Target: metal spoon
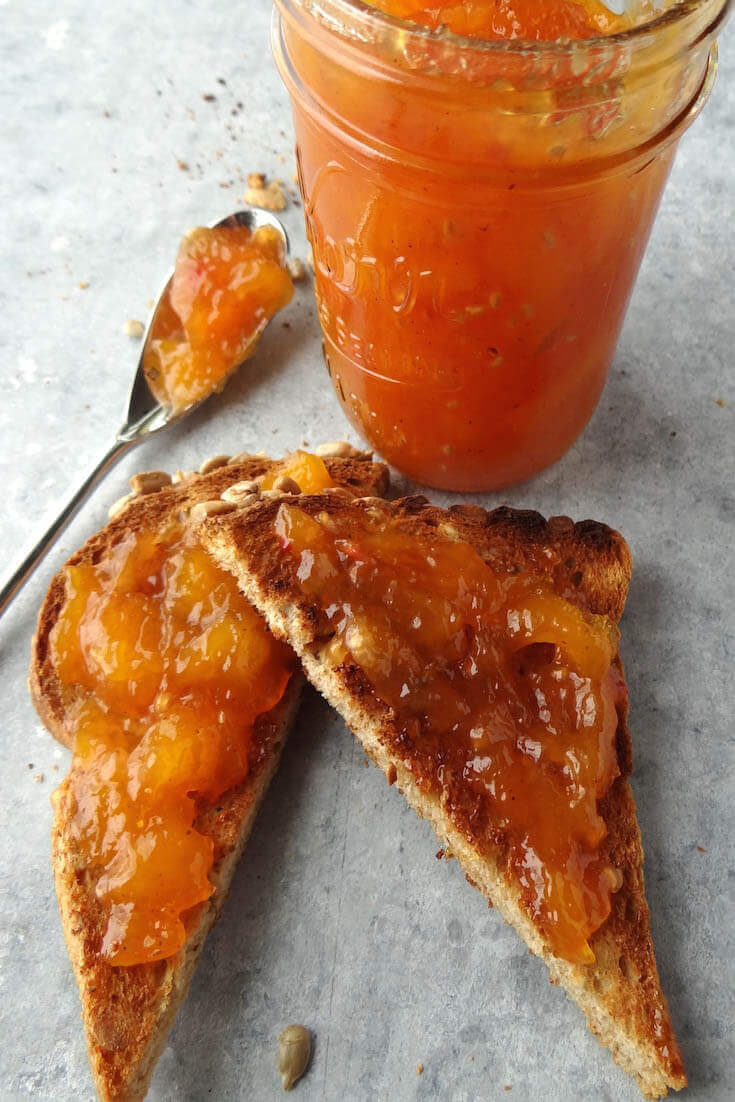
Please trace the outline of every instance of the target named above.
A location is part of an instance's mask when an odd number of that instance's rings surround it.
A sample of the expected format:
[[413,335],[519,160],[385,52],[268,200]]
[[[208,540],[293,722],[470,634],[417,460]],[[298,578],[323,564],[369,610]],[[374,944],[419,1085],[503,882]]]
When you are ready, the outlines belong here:
[[[114,444],[97,465],[53,523],[0,591],[0,617],[64,530],[99,483],[124,454],[150,436],[181,420],[206,401],[206,397],[186,408],[175,413],[160,403],[151,392],[143,368],[143,362],[147,341],[172,277],[171,272],[158,299],[143,339],[142,349],[130,394],[125,421],[117,433]],[[271,213],[255,208],[246,208],[230,215],[215,224],[212,228],[246,226],[252,231],[268,226],[275,228],[283,237],[286,254],[289,250],[288,236],[280,221]]]

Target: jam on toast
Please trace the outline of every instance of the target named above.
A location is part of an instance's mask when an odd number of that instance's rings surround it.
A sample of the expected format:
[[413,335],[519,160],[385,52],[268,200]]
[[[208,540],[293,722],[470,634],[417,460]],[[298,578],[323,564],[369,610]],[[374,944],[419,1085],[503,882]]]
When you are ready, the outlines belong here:
[[644,892],[640,835],[628,777],[632,764],[625,681],[618,653],[618,628],[631,574],[631,556],[621,535],[601,524],[504,509],[487,512],[477,506],[456,506],[444,512],[418,497],[390,503],[374,498],[355,500],[322,494],[278,500],[254,499],[236,513],[207,519],[198,534],[216,561],[231,572],[275,634],[294,648],[309,679],[341,714],[367,751],[420,815],[430,820],[446,849],[459,859],[468,879],[483,892],[583,1010],[590,1028],[650,1099],[687,1084],[682,1061],[659,982]]
[[386,468],[340,444],[318,457],[298,452],[278,462],[255,456],[215,457],[196,474],[151,472],[132,478],[133,493],[112,509],[113,519],[75,554],[53,580],[41,610],[32,655],[30,686],[36,709],[52,735],[75,750],[72,768],[53,798],[53,866],[64,933],[80,991],[91,1068],[100,1098],[131,1102],[144,1097],[152,1071],[189,984],[206,934],[217,917],[261,800],[274,773],[297,705],[303,678],[291,650],[275,640],[228,575],[211,560],[197,540],[192,519],[232,509],[255,492],[278,496],[304,488],[350,493],[381,493],[387,485]]

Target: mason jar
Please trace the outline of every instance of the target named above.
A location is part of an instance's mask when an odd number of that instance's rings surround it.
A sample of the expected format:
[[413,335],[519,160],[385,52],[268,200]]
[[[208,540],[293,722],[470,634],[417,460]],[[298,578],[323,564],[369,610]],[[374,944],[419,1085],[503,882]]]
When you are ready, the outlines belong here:
[[328,371],[348,419],[387,461],[419,483],[465,492],[497,489],[528,478],[562,456],[586,426],[604,386],[633,286],[679,138],[707,101],[716,70],[716,41],[731,0],[683,0],[648,22],[608,37],[546,43],[517,40],[483,41],[425,29],[384,15],[359,0],[276,0],[273,35],[274,54],[293,103],[299,181],[315,268],[315,291]]

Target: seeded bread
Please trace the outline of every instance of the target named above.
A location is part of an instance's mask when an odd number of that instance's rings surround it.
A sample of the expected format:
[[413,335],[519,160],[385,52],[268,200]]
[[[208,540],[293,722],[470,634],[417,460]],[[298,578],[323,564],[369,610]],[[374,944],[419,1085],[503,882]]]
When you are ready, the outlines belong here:
[[[107,917],[95,894],[95,875],[87,866],[69,829],[74,810],[68,783],[64,781],[53,797],[52,855],[56,889],[66,942],[79,988],[90,1063],[98,1095],[107,1102],[136,1102],[144,1097],[152,1073],[178,1009],[186,994],[204,941],[221,908],[259,806],[274,773],[298,702],[303,678],[296,672],[277,706],[257,721],[253,746],[258,747],[245,782],[224,794],[214,806],[202,806],[194,827],[213,838],[215,863],[210,876],[217,889],[209,900],[186,913],[187,942],[174,957],[155,963],[113,968],[98,955]],[[203,514],[212,509],[201,503],[218,502],[228,489],[257,479],[272,469],[273,460],[242,455],[228,465],[226,456],[204,465],[205,474],[187,473],[175,484],[162,472],[150,472],[131,481],[138,491],[112,509],[115,517],[68,561],[72,564],[94,562],[129,533],[165,529],[169,522],[199,506]],[[66,600],[66,581],[63,569],[53,580],[41,610],[33,644],[29,686],[38,714],[52,735],[67,746],[71,742],[66,717],[78,691],[61,685],[54,666],[51,635]],[[387,468],[370,462],[368,456],[348,453],[347,457],[324,456],[332,480],[356,493],[382,493],[387,485]]]
[[[631,741],[626,721],[627,701],[619,704],[616,743],[620,775],[597,808],[608,826],[602,855],[623,874],[622,887],[612,897],[612,913],[590,941],[597,960],[591,965],[575,965],[555,956],[520,903],[520,890],[502,848],[492,843],[483,847],[456,826],[445,809],[448,791],[438,794],[419,785],[412,769],[411,752],[402,741],[393,711],[376,696],[362,669],[349,659],[335,668],[328,645],[334,631],[319,607],[303,595],[296,575],[297,563],[280,549],[273,526],[279,502],[261,501],[232,514],[207,520],[199,534],[213,557],[236,576],[242,591],[264,616],[274,634],[290,643],[300,657],[305,674],[344,718],[365,749],[418,813],[430,821],[447,851],[459,859],[469,881],[479,888],[536,954],[548,964],[552,983],[561,984],[584,1011],[590,1029],[638,1084],[644,1096],[654,1100],[686,1085],[684,1069],[657,973],[643,883],[641,843],[632,793],[627,779],[632,767]],[[502,509],[488,512],[476,506],[456,506],[445,512],[416,497],[392,503],[376,500],[342,501],[324,494],[295,498],[295,504],[313,516],[325,511],[349,520],[363,514],[405,518],[406,528],[420,536],[437,529],[451,538],[466,540],[494,570],[507,574],[527,570],[540,571],[557,592],[579,606],[617,622],[623,610],[631,573],[631,557],[621,535],[591,520],[576,524],[562,516],[547,521],[536,513]]]

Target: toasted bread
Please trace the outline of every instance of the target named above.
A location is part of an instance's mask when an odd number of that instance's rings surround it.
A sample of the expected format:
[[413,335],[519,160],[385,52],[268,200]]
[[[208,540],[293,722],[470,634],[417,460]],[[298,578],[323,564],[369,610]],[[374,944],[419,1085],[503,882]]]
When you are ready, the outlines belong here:
[[[217,889],[210,899],[185,913],[186,942],[176,955],[153,963],[113,967],[101,957],[99,950],[107,916],[95,893],[95,876],[88,867],[70,828],[74,810],[68,779],[55,793],[52,835],[53,868],[64,934],[80,992],[89,1057],[96,1088],[101,1099],[128,1102],[142,1099],[178,1008],[185,997],[206,936],[220,910],[261,801],[275,770],[298,703],[303,677],[294,672],[279,703],[256,721],[249,773],[243,783],[223,794],[213,806],[200,805],[195,829],[213,840],[215,861],[210,877]],[[67,565],[96,562],[129,533],[164,530],[170,521],[199,503],[216,498],[232,484],[259,478],[273,469],[273,461],[258,457],[238,457],[238,461],[201,475],[192,473],[174,485],[132,497],[109,523],[73,556]],[[65,745],[71,743],[67,718],[82,689],[61,684],[53,661],[52,632],[66,601],[66,577],[63,569],[54,577],[42,607],[33,644],[29,684],[37,712],[50,732]],[[348,458],[324,457],[333,482],[356,493],[382,493],[387,483],[386,467],[370,462],[368,456],[355,454]]]
[[[317,601],[305,595],[297,575],[298,561],[282,551],[273,527],[279,502],[261,501],[230,515],[206,520],[199,537],[219,564],[232,570],[243,592],[265,617],[274,635],[288,641],[300,657],[305,674],[342,716],[370,755],[418,813],[432,823],[443,845],[459,860],[469,881],[476,885],[549,968],[552,983],[561,984],[584,1011],[590,1029],[650,1099],[686,1085],[684,1069],[658,977],[644,892],[641,843],[632,793],[627,779],[632,767],[631,741],[626,721],[627,701],[617,703],[618,724],[615,739],[619,776],[597,806],[608,830],[600,853],[622,873],[622,886],[611,896],[612,912],[591,938],[594,964],[574,964],[557,956],[522,905],[520,890],[500,845],[479,845],[447,812],[447,793],[419,785],[394,712],[378,697],[368,679],[349,654],[336,665],[329,643],[335,631]],[[468,542],[492,569],[504,575],[541,570],[554,590],[578,606],[616,623],[622,613],[631,574],[631,556],[620,534],[591,520],[576,524],[564,516],[547,521],[537,513],[500,509],[489,513],[477,506],[456,506],[444,512],[418,497],[390,503],[368,500],[344,501],[323,495],[301,496],[294,504],[313,517],[325,512],[348,523],[366,512],[374,517],[404,518],[403,530],[421,537],[433,531]],[[614,659],[622,679],[620,656]]]

